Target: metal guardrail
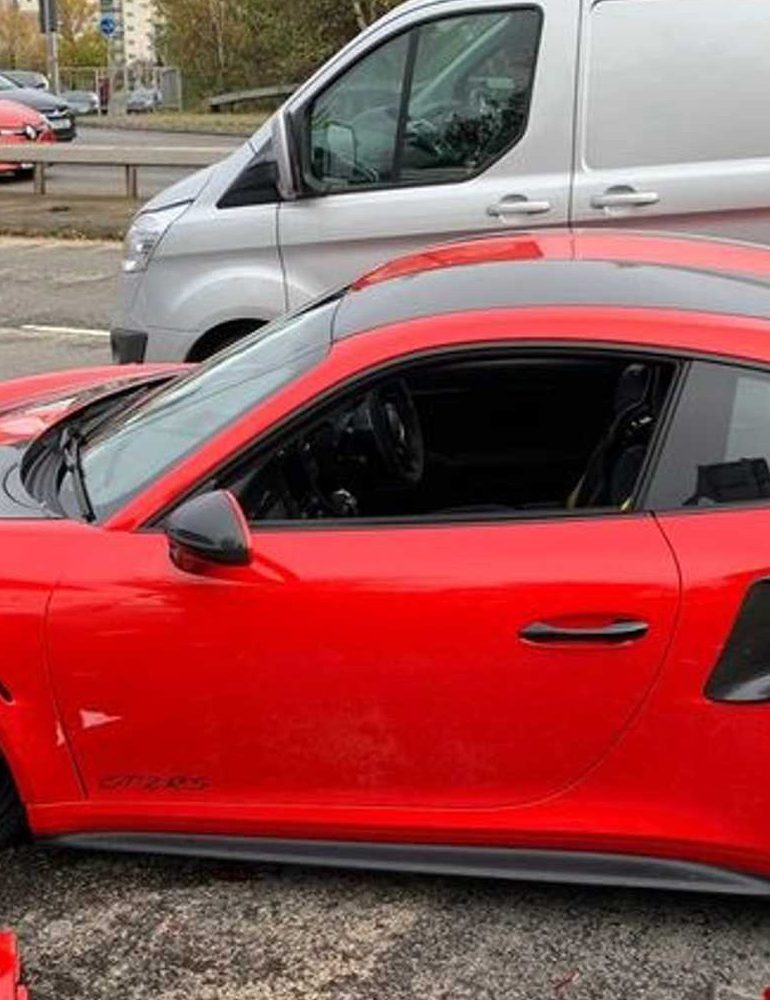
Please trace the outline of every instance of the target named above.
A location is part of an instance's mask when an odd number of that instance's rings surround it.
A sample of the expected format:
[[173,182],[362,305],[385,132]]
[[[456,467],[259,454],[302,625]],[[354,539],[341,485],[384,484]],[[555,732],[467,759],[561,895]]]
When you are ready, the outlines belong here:
[[208,99],[208,104],[211,111],[218,112],[224,107],[232,106],[239,103],[274,99],[273,100],[285,99],[291,96],[299,86],[297,83],[277,86],[232,92],[218,95]]
[[127,198],[139,198],[138,172],[141,167],[158,167],[199,168],[211,165],[228,156],[233,151],[228,148],[206,147],[134,147],[85,145],[25,144],[0,147],[0,161],[34,165],[34,189],[36,194],[45,195],[47,187],[46,171],[50,165],[66,164],[90,167],[123,167],[125,171]]

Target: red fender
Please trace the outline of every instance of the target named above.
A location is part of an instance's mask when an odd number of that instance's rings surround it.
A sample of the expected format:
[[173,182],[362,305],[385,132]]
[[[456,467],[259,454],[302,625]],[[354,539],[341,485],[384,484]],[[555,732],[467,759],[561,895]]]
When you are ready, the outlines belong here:
[[21,964],[18,943],[15,935],[10,932],[0,932],[0,1000],[29,1000],[29,995],[27,989],[21,985]]

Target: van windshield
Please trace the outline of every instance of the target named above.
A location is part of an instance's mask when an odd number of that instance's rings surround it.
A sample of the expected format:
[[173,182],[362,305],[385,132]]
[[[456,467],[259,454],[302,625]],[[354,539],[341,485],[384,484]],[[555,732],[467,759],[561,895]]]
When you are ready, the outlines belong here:
[[[83,450],[82,467],[89,498],[98,521],[110,516],[163,473],[180,462],[271,395],[321,362],[330,350],[332,323],[338,295],[268,326],[197,369],[190,376],[177,380],[101,426]],[[63,495],[59,498],[67,514],[75,511],[74,498]]]

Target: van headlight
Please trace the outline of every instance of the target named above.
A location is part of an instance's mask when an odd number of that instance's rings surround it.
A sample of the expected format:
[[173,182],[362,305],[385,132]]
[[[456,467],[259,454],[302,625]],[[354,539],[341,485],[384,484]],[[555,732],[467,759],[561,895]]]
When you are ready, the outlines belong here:
[[169,228],[184,212],[191,203],[187,202],[182,204],[138,215],[129,229],[125,238],[123,268],[124,273],[136,273],[146,269],[156,248]]

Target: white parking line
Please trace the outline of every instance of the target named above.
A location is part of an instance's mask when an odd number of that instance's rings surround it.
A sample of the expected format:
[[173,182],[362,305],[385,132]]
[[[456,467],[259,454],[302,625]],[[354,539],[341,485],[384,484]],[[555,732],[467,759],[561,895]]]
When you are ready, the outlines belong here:
[[110,333],[108,330],[73,327],[27,324],[21,326],[21,330],[25,332],[62,336],[86,336],[102,338],[110,338]]

